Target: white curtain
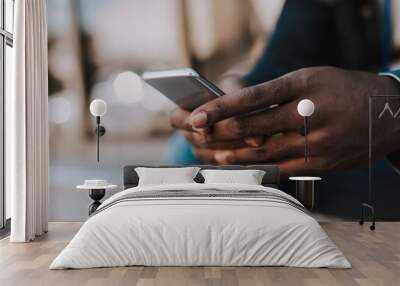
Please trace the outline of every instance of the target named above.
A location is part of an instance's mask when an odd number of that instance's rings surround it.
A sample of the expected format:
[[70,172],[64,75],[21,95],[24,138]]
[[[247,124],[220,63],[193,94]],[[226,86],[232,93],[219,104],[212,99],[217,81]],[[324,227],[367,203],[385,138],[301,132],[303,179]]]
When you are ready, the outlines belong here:
[[28,242],[48,231],[48,213],[47,209],[48,199],[48,111],[47,107],[48,99],[47,62],[47,31],[46,0],[19,0],[15,1],[14,44],[13,51],[14,55],[13,90],[10,97],[6,99],[6,185],[11,191],[11,231],[10,242]]

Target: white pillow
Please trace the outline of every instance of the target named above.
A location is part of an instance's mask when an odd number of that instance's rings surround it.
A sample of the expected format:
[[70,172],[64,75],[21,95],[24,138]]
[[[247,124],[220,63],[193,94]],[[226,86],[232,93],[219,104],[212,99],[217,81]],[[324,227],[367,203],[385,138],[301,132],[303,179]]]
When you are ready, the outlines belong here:
[[239,184],[258,185],[262,185],[262,180],[266,172],[262,170],[223,170],[205,169],[200,172],[204,178],[206,184],[211,183],[230,183]]
[[139,177],[139,186],[152,185],[174,184],[195,183],[194,179],[198,173],[200,169],[199,167],[193,167],[171,168],[156,168],[136,167],[135,170]]

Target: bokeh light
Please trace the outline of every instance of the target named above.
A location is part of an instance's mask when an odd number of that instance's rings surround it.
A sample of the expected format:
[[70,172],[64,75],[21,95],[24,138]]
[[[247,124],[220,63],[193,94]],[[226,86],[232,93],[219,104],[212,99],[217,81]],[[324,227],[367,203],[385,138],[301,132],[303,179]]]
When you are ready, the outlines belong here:
[[56,124],[61,124],[66,123],[69,119],[70,121],[72,109],[70,101],[65,98],[65,96],[59,96],[52,96],[49,100],[48,105],[49,103],[49,119],[51,123]]
[[137,102],[141,100],[143,96],[143,91],[142,80],[140,76],[133,72],[129,71],[125,71],[118,74],[114,80],[113,83],[114,94],[122,101],[126,103],[132,103]]

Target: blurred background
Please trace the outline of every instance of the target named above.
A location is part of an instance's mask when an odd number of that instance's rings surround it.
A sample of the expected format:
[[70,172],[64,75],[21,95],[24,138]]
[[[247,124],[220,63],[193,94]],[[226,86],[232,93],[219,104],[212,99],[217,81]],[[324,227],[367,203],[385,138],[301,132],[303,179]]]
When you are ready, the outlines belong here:
[[[279,16],[284,0],[145,0],[73,0],[49,0],[47,4],[48,22],[49,81],[50,175],[50,221],[80,221],[87,217],[87,206],[90,201],[86,192],[76,191],[75,186],[90,178],[106,179],[122,187],[122,167],[127,164],[153,164],[162,163],[169,138],[173,132],[169,124],[169,113],[174,106],[169,100],[141,81],[140,75],[144,70],[164,68],[192,67],[214,82],[224,73],[245,73],[257,59],[263,50]],[[101,163],[96,163],[95,118],[89,113],[89,103],[96,98],[104,99],[108,105],[108,111],[102,122],[108,132],[101,139]]]

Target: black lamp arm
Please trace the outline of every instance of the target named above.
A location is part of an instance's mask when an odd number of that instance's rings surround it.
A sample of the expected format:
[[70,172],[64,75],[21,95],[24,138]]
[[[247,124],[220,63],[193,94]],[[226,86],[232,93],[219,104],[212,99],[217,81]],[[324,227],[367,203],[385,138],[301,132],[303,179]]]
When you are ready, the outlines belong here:
[[304,154],[305,158],[305,162],[308,162],[308,158],[309,154],[308,139],[309,125],[309,121],[308,116],[305,116],[304,119],[304,131],[305,147]]
[[99,158],[100,140],[100,136],[102,136],[106,133],[106,129],[102,126],[100,124],[100,116],[96,116],[96,122],[97,126],[95,130],[95,131],[97,138],[97,162],[99,162]]

